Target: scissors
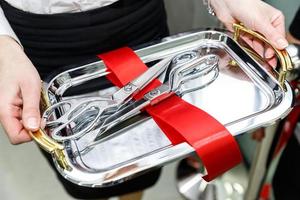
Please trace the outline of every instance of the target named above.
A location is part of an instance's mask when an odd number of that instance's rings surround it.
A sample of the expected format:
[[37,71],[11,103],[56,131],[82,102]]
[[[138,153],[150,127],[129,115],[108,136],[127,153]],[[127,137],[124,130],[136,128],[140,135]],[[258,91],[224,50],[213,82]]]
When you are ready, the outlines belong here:
[[[99,129],[98,133],[94,140],[94,144],[97,143],[104,142],[119,133],[117,132],[108,132],[108,130],[117,125],[125,120],[130,118],[140,113],[147,106],[156,104],[160,102],[174,94],[181,96],[187,93],[201,89],[207,86],[213,82],[217,77],[219,73],[218,62],[219,64],[219,56],[213,54],[209,54],[198,59],[193,60],[183,65],[180,65],[172,69],[169,74],[169,78],[167,82],[161,85],[147,93],[146,93],[142,99],[129,104],[116,112],[105,118]],[[201,83],[194,84],[190,87],[183,87],[186,83],[192,80],[200,78],[202,76]],[[92,142],[89,146],[93,146]]]
[[[50,128],[52,138],[58,141],[62,141],[72,139],[77,139],[87,132],[95,127],[101,119],[105,118],[108,115],[118,110],[122,105],[130,100],[137,93],[166,70],[168,67],[173,57],[169,57],[164,59],[163,59],[153,66],[145,71],[144,73],[114,93],[110,96],[106,97],[92,97],[81,100],[75,102],[71,100],[67,100],[61,101],[51,106],[44,112],[42,117],[46,122],[46,128]],[[62,135],[64,129],[72,129],[72,135]],[[53,116],[59,112],[58,118]]]

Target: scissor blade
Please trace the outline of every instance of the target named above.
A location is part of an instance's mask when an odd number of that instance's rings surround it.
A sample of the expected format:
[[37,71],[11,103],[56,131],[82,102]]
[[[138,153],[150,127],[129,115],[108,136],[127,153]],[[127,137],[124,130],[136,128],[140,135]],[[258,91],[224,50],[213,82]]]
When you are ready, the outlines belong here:
[[98,140],[99,138],[103,138],[103,134],[109,129],[115,126],[125,120],[140,113],[140,109],[144,108],[147,103],[148,105],[149,101],[145,99],[140,99],[142,100],[137,101],[126,106],[115,113],[106,118],[102,124],[99,130],[100,130],[96,137],[94,141]]
[[150,68],[148,69],[142,74],[132,81],[116,92],[112,95],[112,99],[113,99],[119,102],[123,102],[130,97],[131,97],[146,86],[152,81],[165,71],[168,67],[171,61],[171,58],[165,58]]
[[156,64],[148,69],[147,70],[147,71],[142,74],[138,77],[132,81],[132,84],[136,85],[137,87],[141,89],[142,88],[149,84],[150,82],[156,78],[163,72],[167,69],[171,61],[171,58],[166,58],[160,61]]

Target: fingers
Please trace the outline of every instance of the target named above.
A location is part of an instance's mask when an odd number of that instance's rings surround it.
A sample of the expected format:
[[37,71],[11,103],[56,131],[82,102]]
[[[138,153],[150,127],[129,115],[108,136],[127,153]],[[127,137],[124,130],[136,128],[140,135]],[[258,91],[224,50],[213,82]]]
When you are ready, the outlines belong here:
[[288,45],[288,43],[284,36],[276,29],[272,26],[271,25],[267,25],[267,28],[261,31],[261,33],[265,35],[277,49],[283,49],[287,47]]
[[265,51],[265,55],[264,56],[268,59],[272,58],[273,56],[274,58],[275,53],[273,49],[271,47],[267,47]]
[[12,144],[17,144],[30,141],[32,139],[31,138],[26,130],[25,130],[21,121],[21,117],[22,113],[21,109],[17,106],[10,106],[8,105],[4,107],[1,107],[0,112],[1,113],[0,118],[1,123],[9,139]]
[[31,139],[26,129],[34,131],[38,129],[40,124],[39,103],[41,83],[38,73],[35,68],[22,49],[16,42],[8,37],[0,37],[0,64],[0,89],[1,93],[0,98],[0,121],[8,136],[12,144],[15,144],[29,141]]
[[285,36],[285,18],[282,12],[276,9],[275,8],[274,13],[270,19],[270,21],[273,27],[283,36]]
[[34,79],[30,81],[28,80],[23,82],[21,88],[21,93],[23,100],[23,107],[22,118],[25,128],[31,131],[35,131],[39,129],[40,125],[40,118],[39,103],[40,99],[41,83],[38,78],[37,80]]
[[264,46],[263,42],[262,42],[258,40],[253,40],[253,48],[263,59],[264,55]]
[[[281,11],[262,1],[242,0],[244,1],[232,0],[211,0],[212,5],[216,11],[217,16],[225,25],[230,31],[233,23],[237,21],[242,23],[249,28],[262,34],[278,49],[283,49],[287,47],[288,43],[285,37],[285,33],[284,16]],[[253,12],[249,12],[250,9]]]
[[11,143],[14,144],[18,144],[30,141],[32,140],[30,136],[19,120],[15,118],[11,118],[7,117],[7,118],[3,120],[3,127],[5,130]]
[[277,58],[275,57],[271,57],[273,58],[269,58],[268,61],[269,65],[273,67],[274,69],[276,67],[277,63]]
[[288,46],[288,42],[287,41],[285,38],[284,23],[284,18],[282,14],[279,11],[270,19],[271,20],[262,18],[260,22],[259,20],[256,24],[258,25],[255,27],[256,31],[257,31],[261,33],[268,39],[269,39],[274,46],[279,49],[283,49],[287,47]]

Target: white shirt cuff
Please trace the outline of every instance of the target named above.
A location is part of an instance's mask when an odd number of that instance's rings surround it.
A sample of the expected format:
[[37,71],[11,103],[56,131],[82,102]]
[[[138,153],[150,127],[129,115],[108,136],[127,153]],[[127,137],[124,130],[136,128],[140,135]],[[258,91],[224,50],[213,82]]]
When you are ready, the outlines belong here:
[[19,43],[22,46],[20,41],[13,30],[6,18],[1,7],[0,8],[0,35],[5,35],[9,36]]

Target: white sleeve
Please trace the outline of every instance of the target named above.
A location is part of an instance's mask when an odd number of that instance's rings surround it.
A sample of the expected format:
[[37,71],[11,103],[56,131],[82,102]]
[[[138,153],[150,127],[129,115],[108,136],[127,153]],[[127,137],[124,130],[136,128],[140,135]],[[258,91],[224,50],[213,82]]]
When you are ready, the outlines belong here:
[[13,30],[6,18],[3,11],[1,7],[0,8],[0,35],[6,35],[12,37],[14,39],[21,45],[20,41]]

